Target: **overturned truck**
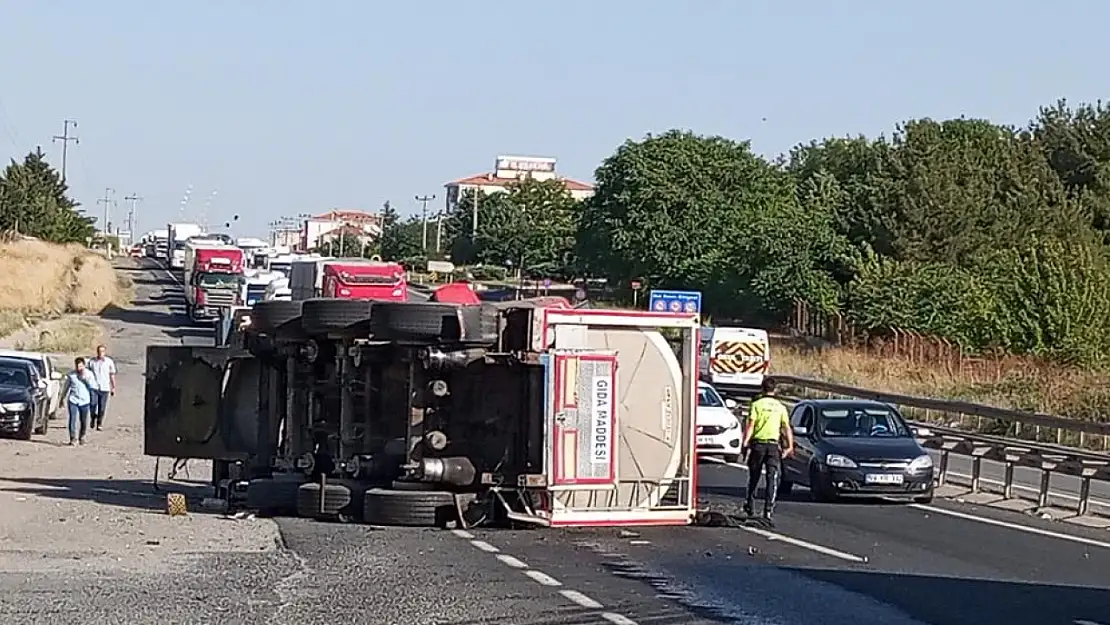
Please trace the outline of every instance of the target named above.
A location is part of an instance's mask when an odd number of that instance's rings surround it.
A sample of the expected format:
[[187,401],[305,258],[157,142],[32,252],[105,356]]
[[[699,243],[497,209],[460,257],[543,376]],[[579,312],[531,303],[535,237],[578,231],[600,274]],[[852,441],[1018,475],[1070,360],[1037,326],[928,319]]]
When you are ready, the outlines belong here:
[[231,504],[270,514],[357,521],[378,525],[471,526],[486,523],[549,526],[684,524],[693,522],[696,500],[695,414],[698,352],[697,319],[694,315],[568,308],[542,300],[473,305],[432,302],[376,302],[320,298],[305,301],[260,301],[235,331],[228,347],[149,346],[145,406],[145,453],[150,456],[212,460],[213,486]]

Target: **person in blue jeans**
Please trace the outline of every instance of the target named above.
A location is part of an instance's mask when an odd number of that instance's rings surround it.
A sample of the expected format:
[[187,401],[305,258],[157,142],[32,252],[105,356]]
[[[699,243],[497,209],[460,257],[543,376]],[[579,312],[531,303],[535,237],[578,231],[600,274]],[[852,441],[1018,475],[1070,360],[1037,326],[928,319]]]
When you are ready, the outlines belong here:
[[113,359],[107,356],[106,345],[98,345],[96,352],[96,356],[87,362],[87,368],[93,376],[93,383],[89,386],[92,393],[92,399],[90,409],[90,426],[98,431],[102,430],[104,418],[108,404],[109,397],[114,396],[115,390],[116,367]]
[[89,423],[90,409],[95,381],[92,372],[86,368],[85,358],[79,357],[74,360],[74,369],[67,374],[66,381],[67,389],[66,393],[68,413],[69,445],[85,444]]

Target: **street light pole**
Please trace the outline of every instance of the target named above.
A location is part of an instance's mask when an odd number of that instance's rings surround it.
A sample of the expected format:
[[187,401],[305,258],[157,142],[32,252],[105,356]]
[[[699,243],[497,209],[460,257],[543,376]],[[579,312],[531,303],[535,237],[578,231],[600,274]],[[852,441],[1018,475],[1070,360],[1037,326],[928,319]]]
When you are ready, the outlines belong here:
[[422,248],[426,255],[428,244],[428,231],[427,208],[428,202],[435,199],[437,195],[433,194],[431,195],[415,196],[415,200],[422,203],[422,224],[423,228],[422,233]]

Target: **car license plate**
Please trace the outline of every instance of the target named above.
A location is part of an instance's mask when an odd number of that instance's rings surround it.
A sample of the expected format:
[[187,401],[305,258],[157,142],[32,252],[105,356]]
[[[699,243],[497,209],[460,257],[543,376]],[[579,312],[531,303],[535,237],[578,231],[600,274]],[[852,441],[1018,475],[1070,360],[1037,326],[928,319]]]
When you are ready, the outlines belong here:
[[869,484],[903,484],[903,475],[899,474],[867,474],[865,477],[865,482]]
[[708,445],[713,444],[713,436],[697,436],[697,445]]

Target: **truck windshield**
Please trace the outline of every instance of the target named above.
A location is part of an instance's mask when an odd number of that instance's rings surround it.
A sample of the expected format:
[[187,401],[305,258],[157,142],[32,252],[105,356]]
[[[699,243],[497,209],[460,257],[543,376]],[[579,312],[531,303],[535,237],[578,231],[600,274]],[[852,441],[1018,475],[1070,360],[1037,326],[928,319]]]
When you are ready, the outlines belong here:
[[242,278],[239,274],[216,273],[202,273],[197,276],[196,280],[197,286],[208,288],[238,288],[242,283]]

